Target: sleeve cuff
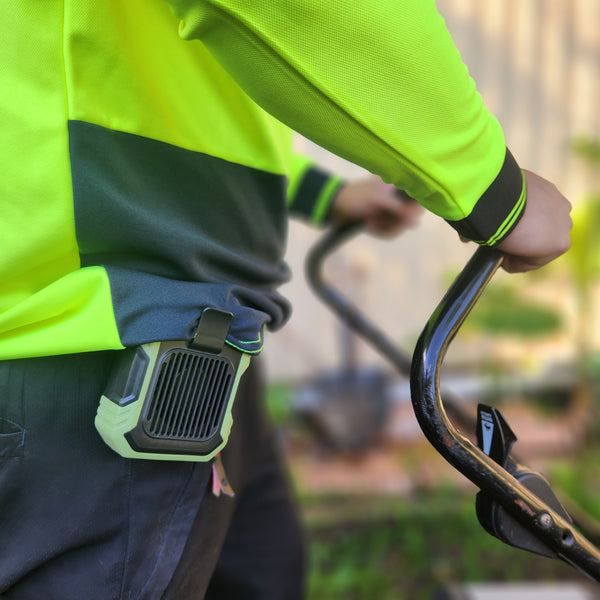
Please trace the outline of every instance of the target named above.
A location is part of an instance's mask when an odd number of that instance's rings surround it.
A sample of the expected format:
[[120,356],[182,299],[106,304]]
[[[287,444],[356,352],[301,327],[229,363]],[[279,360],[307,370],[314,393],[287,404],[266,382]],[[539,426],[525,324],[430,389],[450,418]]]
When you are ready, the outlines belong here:
[[300,183],[291,200],[290,208],[293,213],[304,217],[312,223],[317,225],[325,222],[329,213],[332,202],[339,190],[344,184],[344,180],[337,176],[333,176],[315,167],[311,167],[304,175]]
[[460,235],[482,245],[495,246],[507,237],[515,227],[523,213],[526,202],[526,185],[524,175],[507,147],[505,158],[500,172],[492,183],[480,198],[469,215],[463,219],[456,221],[447,221]]

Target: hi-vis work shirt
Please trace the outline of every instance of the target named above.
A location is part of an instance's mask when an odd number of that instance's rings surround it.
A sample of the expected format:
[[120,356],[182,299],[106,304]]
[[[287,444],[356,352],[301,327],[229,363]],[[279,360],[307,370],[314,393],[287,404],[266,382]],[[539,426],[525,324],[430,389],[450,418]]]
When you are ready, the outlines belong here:
[[[500,126],[484,107],[432,0],[335,0],[164,0],[44,1],[6,0],[0,4],[0,204],[0,359],[112,349],[158,340],[190,339],[203,307],[217,306],[235,314],[228,343],[249,353],[261,351],[264,327],[278,328],[290,312],[276,288],[289,277],[283,260],[288,212],[285,189],[291,169],[290,128],[394,183],[471,239],[491,245],[504,238],[517,221],[526,200],[521,172],[506,149]],[[334,186],[316,178],[312,202],[305,202],[303,212],[319,222]],[[295,179],[293,197],[307,185]]]

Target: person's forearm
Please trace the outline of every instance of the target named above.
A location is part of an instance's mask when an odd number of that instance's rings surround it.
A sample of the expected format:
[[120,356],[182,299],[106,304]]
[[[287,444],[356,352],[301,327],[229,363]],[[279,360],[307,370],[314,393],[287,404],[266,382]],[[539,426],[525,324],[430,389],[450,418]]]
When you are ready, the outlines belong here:
[[508,233],[522,211],[524,200],[521,172],[506,150],[500,126],[485,108],[432,0],[407,0],[399,4],[382,0],[252,0],[169,0],[181,22],[181,36],[200,39],[252,98],[282,121],[319,144],[404,189],[427,208],[451,222],[463,234],[482,243],[495,243]]

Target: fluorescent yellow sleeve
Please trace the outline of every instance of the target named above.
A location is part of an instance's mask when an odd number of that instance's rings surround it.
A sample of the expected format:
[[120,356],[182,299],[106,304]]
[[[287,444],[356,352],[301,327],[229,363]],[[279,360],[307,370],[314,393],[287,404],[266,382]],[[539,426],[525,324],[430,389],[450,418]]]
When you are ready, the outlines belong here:
[[284,0],[169,0],[180,23],[180,34],[186,38],[199,38],[252,98],[282,121],[323,146],[406,190],[426,207],[454,224],[466,220],[500,174],[510,180],[508,199],[493,193],[485,197],[485,203],[501,204],[503,209],[494,211],[494,222],[468,224],[470,236],[498,240],[498,230],[507,231],[522,209],[514,210],[523,194],[519,168],[508,155],[500,125],[486,109],[432,0],[406,0],[400,3],[389,0]]

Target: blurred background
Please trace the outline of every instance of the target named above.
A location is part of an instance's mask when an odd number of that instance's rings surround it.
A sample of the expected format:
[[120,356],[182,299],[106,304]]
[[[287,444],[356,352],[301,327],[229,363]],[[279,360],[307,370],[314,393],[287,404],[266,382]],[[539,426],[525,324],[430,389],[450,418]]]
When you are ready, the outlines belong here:
[[[544,471],[558,493],[593,530],[600,515],[600,429],[598,383],[600,379],[600,294],[600,2],[596,0],[437,0],[438,7],[488,107],[502,123],[508,145],[519,164],[553,181],[575,206],[572,251],[539,273],[511,276],[499,272],[449,350],[442,382],[463,399],[461,428],[468,436],[478,400],[499,406],[519,439],[515,448],[528,465]],[[412,414],[407,381],[350,331],[311,293],[303,275],[306,253],[323,233],[293,222],[287,258],[295,277],[283,290],[294,304],[293,318],[283,331],[270,335],[264,352],[270,381],[269,404],[291,466],[311,544],[310,598],[375,598],[382,599],[459,598],[459,586],[551,581],[585,587],[577,572],[555,561],[535,558],[492,539],[476,523],[473,486],[456,473],[426,443]],[[327,261],[327,277],[408,354],[441,296],[474,251],[437,217],[425,214],[420,227],[389,243],[358,235]],[[298,136],[295,146],[322,166],[351,180],[365,176],[365,172]],[[597,597],[580,595],[559,587],[561,598]]]

